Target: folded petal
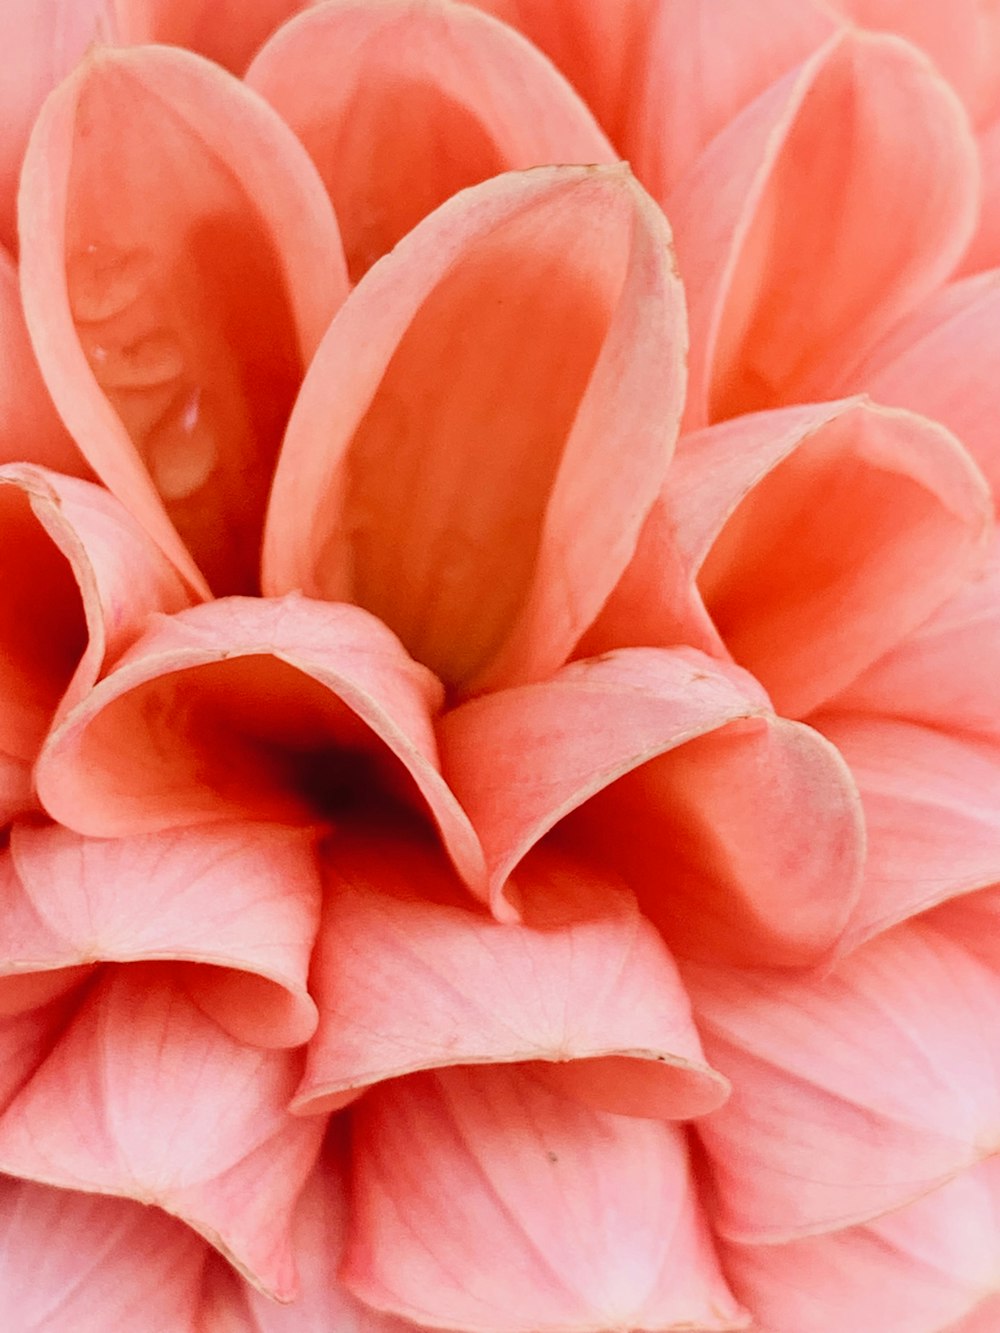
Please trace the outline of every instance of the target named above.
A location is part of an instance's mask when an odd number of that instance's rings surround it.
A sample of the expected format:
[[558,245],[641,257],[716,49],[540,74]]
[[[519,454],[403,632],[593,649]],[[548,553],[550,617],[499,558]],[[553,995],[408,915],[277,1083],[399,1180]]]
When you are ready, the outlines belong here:
[[777,1244],[865,1223],[917,1199],[994,1153],[1000,1137],[1000,1055],[985,1015],[995,1012],[1000,998],[1000,975],[943,935],[909,922],[842,959],[829,976],[782,979],[772,972],[738,972],[692,965],[683,968],[708,1058],[733,1081],[731,1100],[697,1126],[715,1175],[716,1226],[724,1237],[749,1243]]
[[544,1061],[536,1073],[548,1084],[599,1109],[654,1118],[688,1118],[716,1108],[727,1095],[727,1085],[705,1065],[676,968],[653,927],[639,913],[632,895],[610,874],[557,853],[538,852],[518,875],[524,923],[500,923],[473,908],[441,858],[416,840],[373,838],[336,838],[329,849],[324,918],[311,978],[321,1017],[293,1109],[307,1114],[338,1108],[375,1081],[447,1065]]
[[316,1008],[306,987],[310,955],[319,920],[320,888],[311,834],[277,825],[223,824],[107,841],[87,839],[60,827],[15,827],[10,842],[18,886],[5,894],[0,971],[0,1008],[9,991],[51,975],[54,985],[62,972],[102,961],[178,960],[174,974],[198,1005],[238,1039],[263,1046],[295,1046],[309,1039],[316,1026]]
[[192,554],[217,592],[255,591],[264,506],[279,443],[305,366],[347,287],[342,251],[329,201],[303,148],[271,109],[218,68],[180,49],[148,48],[95,52],[47,102],[31,138],[20,201],[23,302],[39,365],[60,414],[96,472],[197,587],[204,584],[191,559]]
[[[978,159],[967,117],[954,94],[915,48],[895,38],[847,30],[761,95],[716,138],[666,200],[689,301],[692,347],[687,423],[690,428],[744,412],[823,397],[891,325],[946,278],[969,241],[978,205]],[[870,238],[889,235],[894,243],[873,245]]]
[[628,563],[644,516],[663,482],[683,397],[684,314],[680,283],[671,266],[667,222],[623,168],[555,168],[506,175],[465,192],[425,220],[359,284],[327,334],[302,388],[279,461],[265,538],[265,588],[273,594],[300,587],[307,595],[357,602],[382,617],[414,655],[463,693],[544,675],[564,662]]
[[53,1189],[31,1182],[0,1178],[0,1322],[19,1333],[105,1333],[112,1328],[145,1330],[155,1333],[193,1328],[198,1306],[206,1246],[190,1229],[152,1209],[127,1201]]
[[349,818],[351,810],[380,800],[430,811],[461,873],[482,878],[481,853],[470,825],[439,773],[431,714],[440,706],[440,688],[429,672],[409,659],[393,635],[363,610],[291,596],[281,600],[226,598],[173,616],[155,618],[148,632],[51,735],[38,761],[37,782],[42,801],[53,817],[75,831],[97,837],[116,837],[239,818],[307,824]]
[[269,101],[305,144],[328,190],[341,228],[351,276],[355,281],[424,217],[456,192],[505,171],[558,163],[613,163],[617,156],[582,100],[536,49],[506,27],[466,6],[457,7],[448,0],[392,0],[373,7],[367,0],[338,0],[307,11],[268,42],[248,70],[247,82]]
[[293,1299],[297,1287],[289,1227],[295,1202],[319,1151],[322,1121],[290,1117],[284,1111],[295,1084],[300,1061],[289,1053],[264,1051],[237,1043],[152,965],[109,970],[86,997],[70,1028],[0,1119],[0,1170],[44,1183],[101,1194],[115,1194],[156,1205],[189,1224],[234,1263],[247,1278],[279,1299]]
[[490,874],[490,903],[499,914],[517,904],[521,858],[554,827],[565,845],[595,854],[625,877],[674,950],[747,963],[797,964],[814,960],[830,948],[843,927],[857,891],[864,845],[856,791],[835,749],[809,728],[774,718],[752,677],[691,650],[631,649],[567,667],[550,681],[473,700],[445,717],[440,728],[444,772],[482,838]]
[[[745,1322],[721,1280],[694,1191],[681,1130],[655,1122],[608,1115],[561,1099],[523,1070],[494,1067],[417,1075],[371,1092],[353,1113],[353,1211],[343,1276],[351,1290],[375,1307],[425,1324],[480,1333],[565,1333],[602,1328],[735,1330]],[[517,1274],[516,1300],[511,1288],[511,1274]]]
[[800,718],[823,704],[935,611],[983,562],[993,508],[984,480],[956,439],[940,426],[909,413],[878,407],[859,398],[748,415],[684,437],[668,476],[666,491],[683,563],[696,572],[699,592],[730,654],[762,682],[780,713]]

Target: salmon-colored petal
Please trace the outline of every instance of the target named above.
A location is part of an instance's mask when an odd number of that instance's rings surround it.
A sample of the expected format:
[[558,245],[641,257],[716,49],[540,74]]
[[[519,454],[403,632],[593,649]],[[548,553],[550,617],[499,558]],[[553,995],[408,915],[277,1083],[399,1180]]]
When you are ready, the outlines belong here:
[[659,1123],[609,1115],[563,1100],[523,1070],[494,1067],[419,1075],[375,1089],[354,1110],[353,1208],[344,1275],[351,1290],[375,1307],[425,1324],[480,1333],[572,1333],[609,1328],[644,1330],[735,1329],[746,1323],[722,1282],[694,1193],[681,1131]]
[[744,962],[802,963],[828,951],[842,928],[857,891],[864,842],[857,797],[843,762],[830,744],[805,727],[775,719],[752,677],[691,650],[631,649],[572,665],[547,682],[474,700],[445,717],[440,728],[444,771],[480,834],[489,865],[491,902],[497,913],[517,902],[521,858],[564,819],[558,837],[619,867],[673,948]]
[[26,316],[42,373],[64,421],[95,470],[196,586],[201,584],[191,553],[217,592],[256,591],[261,524],[275,456],[304,369],[346,288],[344,261],[330,204],[303,147],[269,107],[218,68],[180,49],[152,48],[94,52],[46,103],[29,145],[20,200],[22,289]]
[[[28,1081],[49,1053],[56,1038],[72,1013],[76,998],[58,998],[47,1004],[41,996],[37,1006],[25,995],[26,1006],[22,1012],[0,1013],[0,1110],[5,1109]],[[5,890],[9,882],[9,865],[0,870],[0,878]],[[2,860],[6,861],[9,854],[5,853]]]
[[697,572],[700,594],[731,655],[760,679],[780,713],[800,718],[824,703],[924,620],[981,565],[993,507],[983,478],[956,440],[941,427],[911,414],[850,399],[749,415],[685,437],[668,476],[667,489],[682,561]]
[[1000,971],[1000,882],[980,891],[965,893],[951,899],[931,912],[927,919],[928,924],[978,957],[995,971]]
[[974,1308],[987,1292],[1000,1288],[1000,1164],[996,1158],[973,1169],[920,1200],[866,1225],[780,1245],[758,1246],[723,1245],[722,1252],[726,1274],[740,1300],[755,1314],[759,1326],[771,1333],[843,1333],[848,1329],[877,1329],[879,1333],[940,1333]]
[[335,839],[329,848],[326,905],[311,982],[320,1008],[320,1027],[309,1048],[306,1073],[292,1108],[305,1114],[337,1108],[376,1081],[446,1065],[546,1061],[538,1076],[575,1098],[617,1114],[686,1119],[716,1108],[727,1095],[727,1085],[705,1066],[675,966],[653,927],[642,918],[631,895],[613,876],[559,853],[538,852],[518,874],[524,924],[504,924],[473,908],[438,855],[417,841],[368,837]]
[[978,137],[978,144],[982,184],[982,195],[977,229],[957,271],[962,274],[973,274],[1000,266],[1000,120],[997,120]]
[[283,21],[306,5],[310,0],[115,0],[122,39],[137,43],[154,42],[186,47],[204,55],[240,76],[258,48]]
[[204,1243],[190,1229],[156,1211],[131,1202],[54,1189],[31,1182],[0,1178],[0,1323],[15,1333],[107,1333],[111,1329],[147,1330],[156,1333],[194,1328],[206,1253]]
[[581,99],[535,48],[506,27],[468,7],[441,0],[389,0],[374,6],[366,0],[335,0],[307,12],[281,30],[263,49],[247,73],[247,83],[265,96],[304,142],[331,196],[344,239],[350,274],[355,281],[424,217],[456,192],[505,171],[558,163],[612,163],[618,158]]
[[849,766],[861,796],[867,835],[867,855],[860,899],[850,918],[841,947],[851,949],[871,936],[946,899],[1000,881],[1000,749],[971,736],[956,736],[901,721],[836,714],[815,719],[815,724],[835,744]]
[[296,1199],[317,1155],[323,1122],[287,1116],[285,1108],[295,1086],[300,1060],[289,1053],[264,1051],[238,1043],[151,965],[110,970],[88,995],[68,1031],[0,1119],[0,1170],[44,1183],[153,1203],[189,1224],[234,1263],[246,1277],[279,1299],[293,1299],[297,1287],[289,1224]]
[[1000,998],[1000,975],[939,934],[908,922],[842,959],[827,978],[781,979],[772,972],[737,972],[692,965],[683,968],[704,1043],[712,1063],[733,1080],[731,1100],[697,1125],[714,1173],[717,1228],[730,1239],[770,1245],[863,1223],[921,1197],[996,1151],[1000,1136],[1000,1056],[987,1015],[995,1012]]
[[358,602],[382,617],[414,655],[462,692],[544,675],[564,662],[628,563],[644,516],[660,488],[672,449],[683,392],[684,318],[681,285],[671,266],[668,224],[623,168],[555,168],[509,174],[464,192],[425,220],[359,284],[330,329],[303,385],[279,462],[265,539],[265,589]]
[[349,818],[351,809],[382,797],[430,811],[461,874],[482,878],[482,857],[474,832],[440,775],[431,715],[440,706],[440,688],[429,672],[408,658],[393,634],[357,607],[329,605],[294,596],[279,600],[226,598],[171,617],[156,617],[147,633],[51,735],[39,758],[36,776],[41,800],[52,815],[69,828],[96,837],[117,837],[241,817],[304,824]]
[[320,889],[312,836],[302,831],[270,825],[224,824],[108,841],[85,839],[60,827],[16,827],[10,841],[20,892],[5,894],[0,972],[0,1008],[10,986],[101,961],[181,960],[185,965],[174,970],[198,1005],[241,1041],[267,1046],[295,1046],[309,1039],[316,1026],[316,1009],[306,987],[310,955],[319,920]]
[[[717,137],[666,200],[689,301],[692,345],[687,421],[689,429],[744,412],[824,396],[892,324],[945,279],[970,239],[978,203],[978,159],[967,117],[954,94],[915,48],[895,38],[850,30],[837,37],[758,98]],[[870,238],[889,234],[893,245],[872,245]]]

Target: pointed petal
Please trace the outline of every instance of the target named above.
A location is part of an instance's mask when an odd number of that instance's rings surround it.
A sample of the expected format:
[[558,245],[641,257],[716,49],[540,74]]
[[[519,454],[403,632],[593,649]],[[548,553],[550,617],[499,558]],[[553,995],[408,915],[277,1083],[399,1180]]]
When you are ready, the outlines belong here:
[[[848,30],[770,88],[718,136],[666,201],[689,301],[692,353],[687,423],[690,429],[743,412],[822,397],[891,325],[946,278],[969,241],[978,202],[978,162],[968,119],[954,94],[913,47],[897,39]],[[872,234],[894,236],[893,246],[871,246]]]
[[500,923],[471,908],[445,864],[422,843],[369,838],[336,838],[330,848],[324,917],[312,979],[322,1017],[292,1109],[305,1114],[336,1109],[373,1082],[445,1065],[547,1061],[537,1072],[547,1083],[599,1109],[654,1118],[690,1118],[716,1108],[728,1089],[705,1065],[674,964],[652,926],[641,917],[632,897],[614,877],[558,854],[537,853],[519,875],[525,924]]
[[22,286],[27,320],[43,375],[63,419],[94,469],[196,586],[202,584],[183,539],[218,592],[255,590],[263,510],[278,446],[303,370],[347,287],[342,254],[331,207],[305,151],[270,108],[217,68],[179,49],[149,48],[94,53],[48,101],[31,138],[21,196]]
[[309,959],[319,920],[320,889],[311,834],[270,825],[217,824],[110,841],[86,839],[59,827],[16,827],[10,844],[21,892],[8,896],[2,928],[3,961],[0,965],[0,1003],[9,983],[97,961],[179,960],[196,966],[173,969],[198,1005],[241,1041],[264,1046],[295,1046],[308,1040],[316,1026],[316,1009],[306,987]]
[[282,600],[226,598],[171,617],[155,617],[149,631],[50,737],[38,761],[37,780],[42,801],[55,818],[76,831],[98,837],[118,837],[238,817],[298,823],[335,822],[354,804],[382,796],[430,811],[460,872],[481,879],[481,853],[469,823],[439,773],[431,715],[440,705],[440,688],[429,672],[409,659],[391,632],[358,607],[326,605],[293,595]]
[[[343,1275],[352,1291],[375,1307],[419,1322],[483,1333],[514,1333],[529,1327],[537,1333],[571,1333],[598,1328],[725,1330],[743,1326],[741,1315],[722,1282],[693,1190],[681,1131],[663,1124],[608,1115],[562,1100],[522,1070],[495,1067],[419,1075],[372,1091],[354,1112],[354,1207]],[[517,1273],[517,1301],[511,1302],[510,1274]]]
[[328,190],[342,231],[351,277],[355,281],[424,217],[458,191],[502,172],[556,163],[611,164],[618,158],[582,100],[536,49],[506,27],[472,9],[441,0],[390,0],[375,7],[365,0],[342,0],[309,10],[279,32],[260,52],[247,74],[247,82],[269,101],[305,144]]
[[732,972],[692,965],[683,968],[708,1056],[733,1081],[731,1100],[697,1126],[714,1170],[717,1226],[722,1235],[745,1242],[775,1244],[866,1222],[915,1200],[992,1154],[1000,1138],[1000,1054],[983,1015],[994,1012],[1000,998],[1000,976],[939,934],[910,922],[856,950],[825,978],[779,979],[773,972]]
[[801,718],[824,703],[934,612],[982,563],[993,508],[982,477],[958,442],[940,426],[908,413],[853,399],[748,415],[684,438],[668,477],[667,491],[683,561],[697,573],[701,595],[731,655],[761,681],[781,714]]
[[289,1117],[284,1109],[294,1088],[299,1059],[284,1052],[266,1052],[237,1043],[153,966],[111,969],[88,996],[67,1033],[0,1119],[0,1169],[45,1183],[154,1203],[191,1225],[253,1281],[281,1300],[295,1297],[296,1280],[289,1231],[292,1209],[320,1147],[321,1121]]
[[554,168],[507,175],[467,191],[425,220],[358,286],[331,327],[303,386],[279,462],[265,540],[265,588],[274,594],[298,587],[311,596],[359,602],[398,632],[410,652],[464,692],[543,675],[563,664],[631,557],[645,512],[655,500],[671,453],[683,390],[684,316],[680,283],[672,269],[666,220],[623,168]]

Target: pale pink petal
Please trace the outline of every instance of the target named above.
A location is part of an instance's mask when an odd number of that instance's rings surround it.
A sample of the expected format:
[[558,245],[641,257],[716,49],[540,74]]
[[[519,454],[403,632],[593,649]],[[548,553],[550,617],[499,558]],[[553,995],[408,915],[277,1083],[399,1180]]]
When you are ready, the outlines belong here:
[[684,319],[681,285],[672,267],[666,220],[624,168],[555,168],[507,174],[463,193],[427,218],[359,284],[329,330],[302,389],[279,462],[265,540],[265,589],[276,594],[296,587],[313,596],[359,602],[391,625],[412,654],[464,692],[544,675],[563,663],[627,565],[645,515],[660,488],[673,446],[683,391]]
[[156,42],[186,47],[197,51],[238,74],[242,74],[255,52],[279,24],[305,6],[310,0],[114,0],[122,39],[137,43]]
[[96,837],[117,837],[238,817],[305,824],[350,817],[351,807],[385,798],[430,811],[460,872],[481,879],[481,852],[468,821],[438,772],[432,714],[441,704],[441,688],[428,671],[409,659],[394,636],[372,617],[356,607],[319,603],[295,595],[279,600],[228,598],[153,621],[148,632],[49,737],[37,766],[38,789],[45,807],[68,828]]
[[978,1305],[969,1315],[942,1331],[942,1333],[995,1333],[1000,1323],[1000,1294],[989,1296]]
[[196,1314],[206,1254],[204,1243],[190,1229],[157,1211],[132,1202],[52,1189],[32,1182],[0,1178],[0,1324],[15,1333],[107,1333],[110,1329],[150,1333],[188,1333]]
[[300,1059],[287,1053],[264,1051],[237,1043],[153,965],[111,969],[88,995],[69,1029],[0,1119],[0,1170],[46,1183],[95,1193],[120,1195],[161,1207],[196,1229],[251,1280],[279,1299],[293,1299],[297,1284],[290,1232],[292,1210],[321,1145],[322,1120],[289,1117],[285,1110],[297,1077]]
[[29,145],[20,200],[22,289],[27,320],[42,373],[63,419],[94,469],[196,586],[201,583],[192,554],[217,592],[256,590],[261,524],[275,456],[304,369],[346,288],[344,261],[330,203],[303,148],[270,108],[218,68],[180,49],[150,48],[95,52],[46,103]]
[[580,98],[533,46],[506,27],[468,7],[441,0],[385,0],[375,7],[366,0],[338,0],[311,10],[281,30],[262,50],[247,73],[247,83],[265,96],[305,144],[331,196],[343,236],[351,276],[355,281],[424,217],[456,192],[505,171],[558,163],[613,163],[617,156]]
[[[863,1226],[779,1245],[759,1246],[724,1245],[721,1250],[726,1274],[740,1300],[754,1313],[760,1327],[771,1333],[840,1333],[871,1328],[879,1333],[940,1333],[1000,1286],[1000,1158],[973,1169],[918,1201]],[[991,1333],[996,1325],[987,1325],[983,1333]]]
[[964,255],[958,271],[962,274],[974,274],[1000,265],[1000,120],[997,120],[978,137],[978,144],[982,182],[982,195],[977,229]]
[[[916,49],[896,38],[851,31],[841,34],[757,99],[715,139],[666,201],[689,302],[692,350],[687,422],[690,428],[747,411],[823,397],[893,323],[946,278],[970,239],[978,203],[978,161],[970,126],[956,97]],[[894,243],[872,245],[872,238],[890,235]]]
[[730,654],[761,681],[780,713],[801,718],[825,702],[934,612],[983,563],[993,507],[982,477],[958,442],[943,428],[909,413],[878,407],[858,398],[744,416],[683,438],[667,479],[666,496],[674,516],[681,561],[697,573],[699,592]]
[[727,1095],[727,1084],[706,1067],[674,964],[653,927],[639,914],[633,897],[614,876],[559,853],[538,852],[517,872],[524,924],[496,922],[481,909],[473,909],[441,856],[417,841],[368,836],[334,839],[329,849],[325,909],[311,983],[320,1009],[320,1027],[309,1048],[305,1077],[292,1108],[305,1114],[333,1109],[353,1099],[366,1085],[419,1070],[451,1065],[545,1061],[537,1075],[576,1099],[612,1112],[658,1118],[688,1118],[716,1108]]
[[672,947],[735,961],[786,964],[812,961],[831,947],[843,926],[858,889],[863,841],[857,795],[836,750],[807,727],[775,719],[752,677],[691,650],[631,649],[567,667],[550,681],[473,700],[444,718],[440,730],[445,775],[475,824],[487,856],[491,905],[498,914],[517,904],[518,863],[542,837],[572,815],[558,831],[567,844],[603,856],[624,874]]
[[746,1242],[776,1244],[865,1222],[919,1198],[995,1152],[1000,1138],[1000,1054],[988,1016],[1000,1002],[1000,975],[939,934],[908,922],[842,959],[829,976],[783,979],[772,972],[737,972],[691,965],[683,969],[708,1057],[733,1081],[731,1100],[697,1125],[714,1172],[717,1228],[727,1237]]
[[693,1189],[682,1131],[656,1122],[609,1115],[563,1100],[523,1070],[495,1067],[418,1075],[371,1091],[353,1113],[353,1209],[343,1275],[350,1289],[375,1307],[432,1326],[486,1333],[570,1333],[609,1328],[637,1330],[722,1330],[743,1327],[745,1322],[722,1281]]
[[6,892],[0,936],[3,958],[0,964],[0,1009],[10,988],[50,974],[55,982],[62,971],[104,961],[182,960],[173,973],[200,1007],[240,1040],[265,1046],[293,1046],[307,1041],[316,1027],[316,1009],[306,987],[310,955],[319,920],[320,888],[311,834],[275,825],[221,824],[108,841],[87,839],[58,827],[15,827],[10,844],[20,892]]

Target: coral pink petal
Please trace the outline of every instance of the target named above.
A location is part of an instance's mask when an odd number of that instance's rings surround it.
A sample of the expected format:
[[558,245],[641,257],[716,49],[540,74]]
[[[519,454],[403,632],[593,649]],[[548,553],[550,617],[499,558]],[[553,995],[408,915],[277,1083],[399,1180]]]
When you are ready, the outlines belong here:
[[340,225],[352,278],[356,280],[424,217],[458,191],[506,171],[556,163],[613,164],[617,156],[577,94],[538,51],[510,29],[468,7],[441,0],[390,0],[374,7],[366,0],[338,0],[308,11],[279,32],[263,49],[247,73],[247,83],[265,96],[305,144],[328,189]]
[[952,940],[962,945],[996,971],[1000,971],[1000,878],[998,883],[978,892],[970,892],[951,899],[931,913],[927,919],[929,925]]
[[196,1002],[239,1040],[265,1046],[295,1046],[307,1041],[316,1027],[316,1008],[306,988],[309,959],[319,920],[320,888],[311,834],[281,826],[227,823],[106,841],[86,839],[59,827],[15,827],[10,847],[22,891],[7,898],[1,930],[3,954],[0,1007],[9,984],[100,961],[178,960],[187,965],[173,970]]
[[311,978],[321,1017],[293,1109],[307,1114],[337,1108],[376,1081],[446,1065],[548,1061],[538,1075],[575,1098],[618,1114],[687,1119],[720,1106],[729,1089],[705,1064],[675,966],[653,927],[639,913],[633,897],[613,876],[568,856],[538,851],[518,874],[524,924],[496,922],[481,909],[472,909],[446,864],[423,843],[369,836],[334,840],[330,848],[324,918]]
[[940,426],[911,414],[853,399],[748,415],[684,438],[668,478],[667,497],[673,511],[682,558],[698,572],[699,591],[731,655],[762,682],[779,713],[801,718],[827,701],[935,611],[981,565],[993,507],[982,477],[953,436]]
[[863,1226],[780,1245],[764,1246],[726,1245],[722,1250],[725,1271],[737,1295],[756,1315],[759,1326],[771,1333],[842,1333],[846,1330],[878,1329],[878,1333],[941,1333],[976,1306],[987,1292],[1000,1290],[1000,1159],[984,1163],[918,1201]]
[[361,603],[393,628],[413,655],[463,692],[546,675],[565,661],[630,560],[644,516],[660,490],[674,441],[683,392],[685,327],[681,286],[672,267],[666,221],[624,168],[542,168],[506,175],[462,193],[422,222],[359,284],[329,330],[302,388],[279,461],[265,539],[264,588]]
[[867,854],[860,898],[840,945],[847,950],[894,924],[954,896],[1000,882],[1000,749],[975,737],[954,735],[896,720],[833,714],[816,720],[816,725],[836,746],[850,768],[861,795],[867,838]]
[[1000,1323],[1000,1293],[986,1298],[967,1316],[954,1325],[950,1325],[943,1333],[994,1333]]
[[960,274],[974,274],[1000,265],[1000,119],[979,136],[978,142],[982,182],[982,196],[977,229],[963,258],[959,270]]
[[256,591],[262,517],[277,451],[304,368],[347,287],[343,255],[330,203],[303,148],[270,108],[220,69],[185,51],[148,47],[93,53],[47,102],[31,138],[20,199],[24,306],[38,361],[60,414],[96,472],[197,587],[201,585],[192,554],[216,592]]
[[717,1226],[721,1234],[743,1242],[777,1244],[866,1222],[921,1197],[995,1152],[1000,1138],[1000,1053],[985,1017],[1000,1004],[1000,975],[940,934],[910,922],[873,941],[841,961],[829,976],[785,980],[768,971],[738,973],[693,965],[684,968],[702,1038],[712,1063],[731,1078],[734,1093],[723,1107],[698,1123],[713,1168]]
[[202,54],[241,76],[255,52],[279,24],[305,6],[310,0],[194,0],[115,0],[122,39],[135,43],[153,42],[185,47]]
[[48,739],[40,757],[36,775],[41,799],[54,818],[79,832],[100,837],[117,837],[237,817],[303,823],[339,820],[345,811],[381,796],[429,810],[462,874],[482,878],[481,854],[475,834],[438,771],[432,714],[440,704],[440,688],[429,672],[409,659],[392,633],[357,607],[328,605],[293,596],[280,600],[226,598],[171,617],[156,617],[147,633]]
[[205,1245],[190,1229],[158,1212],[132,1202],[55,1189],[25,1181],[0,1178],[0,1325],[18,1333],[104,1333],[111,1329],[147,1330],[152,1333],[194,1328],[205,1260]]
[[[22,1012],[0,1013],[0,1110],[5,1109],[34,1073],[48,1054],[72,1010],[74,998],[58,998],[47,1004],[41,996],[38,1006],[25,994],[26,1007]],[[9,881],[9,870],[5,868],[0,877],[5,897]]]
[[195,1228],[251,1280],[279,1299],[293,1299],[297,1283],[290,1234],[291,1213],[320,1147],[322,1121],[289,1117],[285,1110],[296,1080],[300,1059],[290,1053],[262,1051],[236,1042],[152,964],[110,970],[86,997],[71,1026],[0,1119],[0,1170],[44,1183],[156,1204]]
[[[961,103],[918,51],[896,38],[851,30],[835,38],[801,66],[775,83],[717,136],[665,202],[688,295],[692,342],[691,381],[686,421],[690,429],[740,413],[823,396],[889,327],[947,277],[970,239],[978,204],[978,164],[974,141]],[[872,246],[872,235],[893,235],[893,246]]]
[[721,1279],[692,1185],[682,1130],[659,1123],[614,1116],[563,1100],[523,1069],[494,1067],[418,1075],[374,1090],[354,1110],[353,1212],[343,1275],[350,1289],[374,1307],[432,1326],[481,1333],[579,1333],[611,1328],[637,1330],[722,1330],[743,1327],[744,1320]]
[[572,665],[547,682],[474,700],[444,718],[441,729],[444,770],[482,838],[490,871],[491,902],[497,913],[517,903],[520,859],[549,831],[575,811],[559,836],[620,868],[674,948],[741,962],[801,963],[816,960],[838,937],[856,896],[864,842],[857,797],[846,768],[832,746],[806,727],[775,719],[751,677],[690,650],[633,649]]

